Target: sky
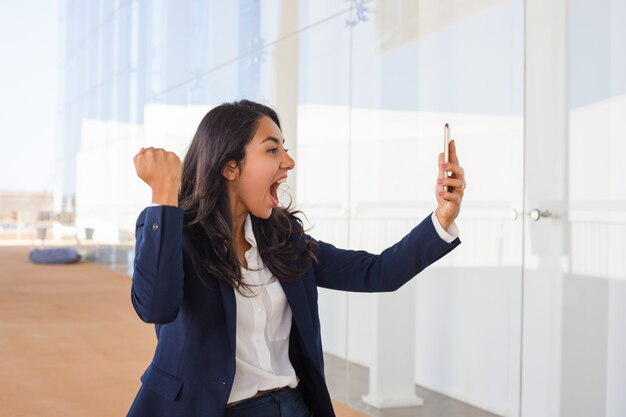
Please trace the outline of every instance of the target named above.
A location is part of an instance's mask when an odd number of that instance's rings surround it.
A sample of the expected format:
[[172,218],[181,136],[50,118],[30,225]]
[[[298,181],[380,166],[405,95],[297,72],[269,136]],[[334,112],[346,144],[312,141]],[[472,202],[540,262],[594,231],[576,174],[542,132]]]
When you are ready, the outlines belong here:
[[58,0],[28,0],[24,1],[0,0],[0,61],[0,191],[14,190],[27,191],[53,190],[57,183],[55,163],[56,153],[57,71],[58,29]]

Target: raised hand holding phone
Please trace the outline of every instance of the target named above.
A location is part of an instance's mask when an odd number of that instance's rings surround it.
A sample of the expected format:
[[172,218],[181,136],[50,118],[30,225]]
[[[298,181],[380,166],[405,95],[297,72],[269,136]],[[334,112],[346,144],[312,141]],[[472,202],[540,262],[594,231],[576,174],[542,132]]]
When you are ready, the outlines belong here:
[[444,127],[444,152],[439,154],[439,162],[436,191],[436,197],[438,205],[435,211],[437,217],[442,226],[446,229],[452,224],[460,212],[460,208],[466,185],[464,169],[459,164],[456,146],[456,141],[450,139],[450,127],[447,123]]

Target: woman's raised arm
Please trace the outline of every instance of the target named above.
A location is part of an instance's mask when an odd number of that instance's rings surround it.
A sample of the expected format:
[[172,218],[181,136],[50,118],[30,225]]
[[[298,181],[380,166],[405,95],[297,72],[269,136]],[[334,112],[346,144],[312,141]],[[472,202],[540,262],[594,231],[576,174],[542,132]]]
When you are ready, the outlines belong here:
[[179,158],[174,153],[158,148],[143,149],[133,158],[138,176],[152,188],[152,202],[161,206],[145,208],[140,214],[136,224],[136,238],[134,268],[131,291],[131,301],[137,313],[142,320],[149,323],[166,323],[174,320],[182,303],[184,278],[182,252],[183,210],[178,207],[178,191],[180,187],[182,165]]

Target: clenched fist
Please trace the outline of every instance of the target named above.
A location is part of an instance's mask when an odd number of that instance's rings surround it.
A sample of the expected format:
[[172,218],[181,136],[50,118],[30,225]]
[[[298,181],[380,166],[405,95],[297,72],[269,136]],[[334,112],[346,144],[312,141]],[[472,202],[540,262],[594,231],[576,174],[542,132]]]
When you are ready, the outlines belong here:
[[164,205],[178,206],[178,193],[181,185],[182,167],[181,161],[177,155],[164,149],[160,148],[148,147],[150,148],[142,148],[133,158],[136,170],[138,176],[152,188],[152,203]]

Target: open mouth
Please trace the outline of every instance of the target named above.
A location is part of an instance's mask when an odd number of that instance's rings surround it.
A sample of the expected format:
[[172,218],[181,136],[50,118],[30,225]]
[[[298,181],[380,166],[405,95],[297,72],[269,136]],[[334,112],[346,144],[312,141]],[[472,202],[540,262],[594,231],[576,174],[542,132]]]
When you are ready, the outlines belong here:
[[272,200],[272,202],[275,207],[278,206],[279,201],[277,193],[279,188],[280,184],[286,182],[286,177],[283,177],[275,182],[271,185],[269,190],[270,192],[270,196]]

